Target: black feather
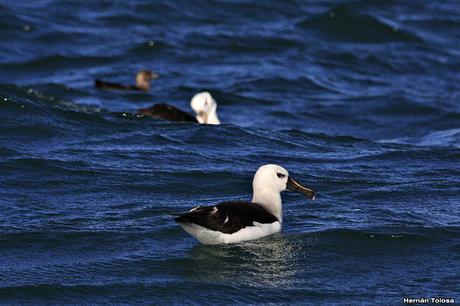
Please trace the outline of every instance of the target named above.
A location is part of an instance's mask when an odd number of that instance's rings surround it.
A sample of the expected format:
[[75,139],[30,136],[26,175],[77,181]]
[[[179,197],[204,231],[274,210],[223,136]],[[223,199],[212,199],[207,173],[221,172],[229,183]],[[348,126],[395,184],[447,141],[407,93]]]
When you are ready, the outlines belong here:
[[226,202],[211,206],[198,207],[190,211],[175,218],[175,221],[179,223],[193,223],[215,231],[219,231],[228,234],[234,233],[245,227],[250,226],[255,222],[267,224],[279,221],[275,216],[268,212],[261,206],[255,203],[240,201],[235,202]]
[[143,89],[134,85],[128,85],[110,82],[99,80],[96,79],[94,82],[95,82],[95,87],[102,89],[121,90],[134,90],[145,91],[145,89]]
[[138,110],[138,113],[153,117],[154,118],[159,119],[176,122],[189,122],[198,123],[195,117],[173,106],[166,104],[156,104],[148,108]]

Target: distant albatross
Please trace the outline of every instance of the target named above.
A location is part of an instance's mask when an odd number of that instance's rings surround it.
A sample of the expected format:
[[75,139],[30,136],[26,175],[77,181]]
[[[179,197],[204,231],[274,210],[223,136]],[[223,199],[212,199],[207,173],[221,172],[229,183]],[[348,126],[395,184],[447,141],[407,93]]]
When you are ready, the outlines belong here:
[[192,209],[188,212],[176,217],[175,220],[184,230],[204,244],[225,244],[256,239],[281,231],[282,223],[282,203],[280,193],[286,190],[290,190],[297,191],[306,195],[313,200],[315,199],[315,192],[311,189],[302,186],[289,176],[289,172],[279,165],[269,164],[260,167],[255,174],[253,181],[253,197],[251,202],[239,201],[224,202],[213,206],[199,206]]
[[159,78],[159,75],[151,71],[147,70],[141,70],[136,75],[136,85],[131,85],[115,83],[96,79],[94,83],[96,87],[101,89],[120,90],[127,90],[150,91],[150,82],[151,80]]
[[217,104],[209,92],[202,92],[195,95],[190,102],[192,109],[196,112],[196,117],[194,117],[188,113],[181,110],[171,105],[165,104],[163,103],[154,105],[148,108],[138,110],[139,114],[150,116],[154,118],[159,119],[176,122],[191,122],[205,124],[212,124],[216,125],[221,123],[217,115]]

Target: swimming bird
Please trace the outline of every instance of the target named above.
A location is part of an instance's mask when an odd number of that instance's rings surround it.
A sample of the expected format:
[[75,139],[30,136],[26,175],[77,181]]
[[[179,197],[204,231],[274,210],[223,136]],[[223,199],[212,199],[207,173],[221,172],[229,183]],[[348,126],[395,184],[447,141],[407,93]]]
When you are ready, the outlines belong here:
[[199,206],[192,209],[188,212],[178,216],[174,219],[184,230],[204,244],[225,244],[256,239],[279,232],[282,226],[282,203],[280,193],[286,190],[292,190],[305,194],[313,200],[315,199],[315,191],[301,185],[289,176],[288,171],[279,165],[269,164],[260,167],[255,173],[253,181],[253,197],[251,202],[243,201],[235,201],[225,202],[212,206]]
[[151,80],[159,78],[159,75],[151,71],[147,70],[141,70],[136,75],[136,85],[129,85],[110,82],[95,79],[95,86],[101,89],[122,90],[127,90],[150,91],[150,82]]
[[177,122],[191,122],[205,124],[220,124],[220,121],[217,115],[217,104],[209,92],[202,92],[195,95],[191,100],[191,106],[197,115],[195,117],[171,105],[165,104],[163,103],[154,105],[148,108],[138,110],[138,113],[158,119]]

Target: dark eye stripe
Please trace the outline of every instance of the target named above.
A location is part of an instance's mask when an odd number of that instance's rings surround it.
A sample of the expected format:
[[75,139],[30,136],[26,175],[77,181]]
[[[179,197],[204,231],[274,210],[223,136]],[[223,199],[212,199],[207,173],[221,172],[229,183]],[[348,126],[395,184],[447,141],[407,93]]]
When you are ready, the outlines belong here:
[[277,173],[278,178],[283,178],[287,175],[281,173]]

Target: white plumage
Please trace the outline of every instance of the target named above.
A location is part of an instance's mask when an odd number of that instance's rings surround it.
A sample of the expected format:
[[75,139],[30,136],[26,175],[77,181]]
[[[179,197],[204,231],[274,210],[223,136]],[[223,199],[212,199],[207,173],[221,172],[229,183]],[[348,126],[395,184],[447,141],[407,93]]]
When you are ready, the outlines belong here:
[[270,164],[260,167],[257,171],[253,180],[253,197],[252,202],[226,202],[211,206],[199,206],[192,209],[188,212],[179,216],[175,219],[182,227],[188,233],[204,244],[225,244],[257,239],[280,231],[282,226],[282,203],[280,193],[290,188],[305,194],[314,199],[315,194],[313,190],[302,186],[291,178],[286,170],[279,166]]

